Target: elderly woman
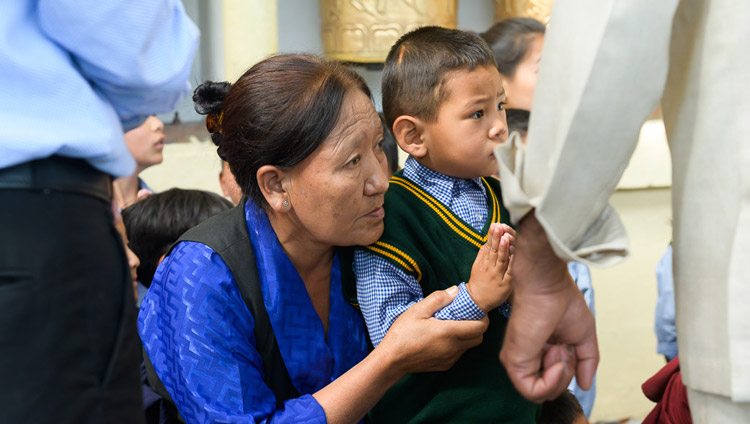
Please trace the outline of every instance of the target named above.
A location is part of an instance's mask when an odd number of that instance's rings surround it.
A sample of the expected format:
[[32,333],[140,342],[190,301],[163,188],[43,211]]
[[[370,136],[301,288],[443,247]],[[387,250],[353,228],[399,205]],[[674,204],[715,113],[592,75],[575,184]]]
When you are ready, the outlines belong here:
[[[448,369],[466,349],[479,343],[487,322],[451,322],[435,320],[431,315],[450,302],[456,291],[437,292],[403,314],[377,348],[368,353],[364,323],[357,310],[344,300],[341,283],[342,274],[352,271],[340,268],[337,247],[372,244],[383,233],[383,197],[388,185],[381,124],[364,81],[353,71],[337,63],[309,55],[285,55],[268,58],[252,67],[234,84],[204,83],[193,95],[198,112],[207,114],[207,125],[221,157],[228,162],[247,200],[187,233],[160,266],[139,314],[139,330],[147,353],[160,380],[187,422],[307,422],[349,423],[359,421],[391,385],[408,373]],[[228,250],[238,247],[248,251],[247,260],[225,262]],[[246,287],[249,279],[260,288],[261,302]],[[272,328],[270,339],[259,333],[257,329]],[[194,240],[212,239],[208,245]]]

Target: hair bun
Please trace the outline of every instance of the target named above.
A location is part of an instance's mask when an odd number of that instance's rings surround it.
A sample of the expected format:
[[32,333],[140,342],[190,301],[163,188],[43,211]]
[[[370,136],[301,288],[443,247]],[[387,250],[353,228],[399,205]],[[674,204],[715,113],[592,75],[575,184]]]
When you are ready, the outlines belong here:
[[196,112],[202,115],[217,114],[221,112],[224,100],[233,85],[227,82],[219,82],[205,81],[196,88],[193,94],[192,98]]
[[218,147],[221,143],[223,136],[222,124],[223,116],[223,104],[226,97],[232,86],[229,82],[219,82],[205,81],[196,88],[192,97],[196,112],[203,115],[207,115],[205,122],[206,128],[210,135],[213,143]]

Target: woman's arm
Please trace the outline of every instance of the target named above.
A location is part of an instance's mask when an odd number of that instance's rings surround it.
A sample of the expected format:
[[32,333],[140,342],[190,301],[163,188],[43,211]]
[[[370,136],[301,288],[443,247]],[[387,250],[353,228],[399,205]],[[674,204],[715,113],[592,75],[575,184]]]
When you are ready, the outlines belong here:
[[444,321],[432,317],[436,312],[452,302],[458,290],[455,286],[445,291],[434,292],[422,301],[412,306],[396,320],[378,347],[361,362],[330,384],[312,395],[324,409],[328,424],[355,423],[367,413],[393,384],[409,373],[447,370],[457,361],[464,351],[481,343],[483,333],[487,329],[488,321],[486,317],[481,320],[471,321]]

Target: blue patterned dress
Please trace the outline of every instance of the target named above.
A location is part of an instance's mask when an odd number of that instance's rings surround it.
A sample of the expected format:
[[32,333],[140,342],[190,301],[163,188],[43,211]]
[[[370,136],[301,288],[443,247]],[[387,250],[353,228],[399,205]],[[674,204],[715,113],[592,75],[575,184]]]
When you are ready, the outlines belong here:
[[367,354],[365,327],[361,316],[342,296],[339,263],[336,257],[331,272],[330,311],[327,337],[301,278],[281,247],[264,211],[248,200],[245,209],[246,220],[257,265],[263,299],[286,366],[294,386],[303,395],[287,401],[277,410],[274,395],[263,381],[262,362],[255,345],[254,321],[227,266],[218,254],[205,245],[193,242],[181,242],[160,265],[141,307],[138,323],[140,336],[157,373],[187,422],[211,422],[326,423],[324,410],[311,395],[325,386],[362,360]]

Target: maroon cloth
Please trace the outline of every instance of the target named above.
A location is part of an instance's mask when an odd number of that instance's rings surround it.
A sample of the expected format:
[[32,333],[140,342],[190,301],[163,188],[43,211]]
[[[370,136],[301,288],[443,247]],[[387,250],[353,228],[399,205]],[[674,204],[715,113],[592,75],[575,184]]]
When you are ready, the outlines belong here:
[[688,402],[687,393],[686,389],[682,382],[679,364],[679,356],[677,356],[652,377],[642,384],[642,390],[646,397],[657,403],[654,408],[641,424],[692,424]]

